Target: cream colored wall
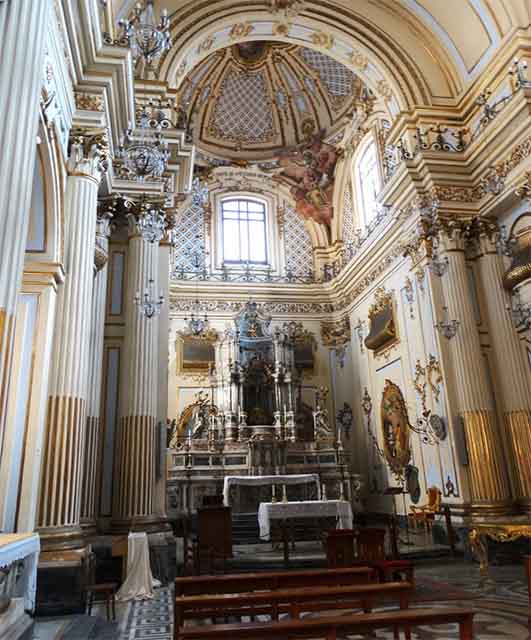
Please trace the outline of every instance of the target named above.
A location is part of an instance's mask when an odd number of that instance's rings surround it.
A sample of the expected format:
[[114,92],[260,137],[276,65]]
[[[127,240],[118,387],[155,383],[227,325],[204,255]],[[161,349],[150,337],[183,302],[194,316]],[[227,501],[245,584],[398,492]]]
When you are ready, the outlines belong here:
[[[397,486],[385,462],[375,451],[367,432],[367,418],[361,408],[363,395],[366,388],[372,401],[371,431],[377,438],[380,448],[383,448],[380,414],[380,404],[386,378],[400,386],[407,406],[410,423],[414,425],[421,412],[421,403],[414,386],[415,368],[417,359],[424,368],[431,354],[445,367],[447,345],[443,342],[434,329],[433,299],[437,300],[437,292],[432,290],[428,274],[420,281],[411,272],[407,261],[403,260],[384,278],[376,282],[349,311],[351,327],[356,327],[361,319],[364,324],[362,335],[367,336],[369,307],[374,301],[374,295],[377,287],[384,287],[386,292],[393,292],[396,308],[396,321],[399,340],[395,345],[380,354],[367,350],[357,331],[353,329],[352,348],[353,377],[351,387],[356,424],[352,446],[357,455],[360,473],[364,474],[366,484],[364,490],[369,510],[391,510],[391,499],[377,495],[389,486]],[[448,437],[442,442],[432,445],[422,443],[420,434],[411,433],[412,454],[411,463],[418,468],[422,494],[429,487],[435,485],[445,492],[443,488],[449,477],[458,495],[444,498],[448,502],[461,502],[466,494],[466,476],[458,460],[456,440],[452,425],[453,417],[450,394],[446,384],[441,382],[439,399],[427,389],[427,407],[443,418],[448,428]],[[413,300],[410,305],[406,297],[406,282],[409,277],[413,290]],[[399,514],[405,510],[401,498],[396,505]],[[411,501],[406,497],[406,511]],[[376,482],[378,492],[373,491]]]

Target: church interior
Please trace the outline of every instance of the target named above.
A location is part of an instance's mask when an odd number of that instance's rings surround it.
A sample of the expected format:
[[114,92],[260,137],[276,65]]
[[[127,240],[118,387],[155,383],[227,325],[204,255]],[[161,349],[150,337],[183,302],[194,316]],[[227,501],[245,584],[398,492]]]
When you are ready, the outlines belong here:
[[0,0],[0,640],[89,640],[286,639],[531,640],[531,132],[531,3],[522,0]]

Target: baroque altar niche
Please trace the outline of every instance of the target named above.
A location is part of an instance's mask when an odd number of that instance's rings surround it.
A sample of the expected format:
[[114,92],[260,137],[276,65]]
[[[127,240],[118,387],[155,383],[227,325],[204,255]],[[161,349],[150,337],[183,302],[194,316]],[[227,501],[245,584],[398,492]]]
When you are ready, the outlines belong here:
[[[298,322],[284,322],[281,326],[271,327],[271,318],[263,313],[255,302],[249,301],[235,317],[231,326],[214,343],[215,365],[210,368],[208,379],[209,388],[204,388],[192,404],[184,408],[178,421],[174,421],[169,443],[170,459],[168,485],[171,506],[177,510],[190,511],[197,509],[204,495],[220,494],[224,476],[249,475],[257,476],[318,473],[330,498],[350,494],[347,459],[334,425],[330,420],[327,408],[327,388],[314,389],[314,406],[303,401],[303,385],[306,376],[312,374],[315,337]],[[256,510],[260,501],[271,499],[271,495],[260,495],[260,488],[246,487],[245,496],[233,503],[235,509]],[[306,498],[304,487],[293,485],[290,498]],[[186,490],[181,485],[182,480],[189,486]]]

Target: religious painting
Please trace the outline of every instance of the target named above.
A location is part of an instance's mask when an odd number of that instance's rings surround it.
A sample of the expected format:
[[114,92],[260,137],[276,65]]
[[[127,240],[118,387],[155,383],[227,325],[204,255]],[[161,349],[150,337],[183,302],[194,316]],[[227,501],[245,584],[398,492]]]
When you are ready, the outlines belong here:
[[203,373],[208,372],[210,368],[214,366],[215,362],[215,351],[213,341],[207,339],[188,336],[179,336],[177,342],[177,374],[195,373],[193,372]]
[[295,211],[304,219],[311,219],[320,224],[330,226],[333,214],[334,171],[339,154],[335,147],[324,142],[321,133],[313,136],[310,141],[299,146],[295,149],[281,153],[279,160],[280,170],[273,179],[288,186],[296,204]]
[[411,459],[410,436],[410,427],[407,409],[402,393],[399,387],[391,381],[386,379],[381,402],[381,424],[383,439],[383,448],[385,459],[394,473],[402,474]]
[[365,339],[365,345],[368,349],[379,353],[386,350],[398,341],[398,334],[396,326],[393,294],[385,291],[382,287],[376,291],[374,304],[369,309],[369,333]]
[[313,342],[300,342],[294,344],[294,354],[295,368],[298,370],[303,370],[307,372],[314,372],[314,346]]

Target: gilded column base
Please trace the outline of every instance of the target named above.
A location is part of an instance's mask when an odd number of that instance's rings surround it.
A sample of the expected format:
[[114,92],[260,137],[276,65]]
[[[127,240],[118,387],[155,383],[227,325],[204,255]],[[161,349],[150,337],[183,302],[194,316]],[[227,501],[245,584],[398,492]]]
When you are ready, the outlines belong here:
[[511,496],[503,450],[497,434],[496,418],[493,410],[481,410],[467,411],[463,412],[467,447],[469,462],[469,472],[471,503],[473,509],[491,515],[495,512],[506,513],[510,512]]
[[527,504],[531,503],[531,415],[529,410],[523,409],[509,412],[504,415],[507,435],[509,436],[514,457],[515,475],[515,479],[517,484],[518,500],[519,504]]
[[466,515],[474,519],[489,520],[507,516],[508,515],[515,514],[516,510],[514,503],[510,500],[507,500],[502,502],[471,502],[470,506],[468,507]]
[[158,533],[171,531],[172,529],[168,519],[162,516],[155,516],[141,516],[119,519],[115,519],[111,522],[110,531],[113,534],[121,534],[136,531],[144,531],[148,533]]
[[82,517],[80,525],[85,538],[93,536],[97,534],[97,525],[95,519],[83,519]]
[[85,536],[80,526],[71,526],[48,528],[38,528],[37,531],[40,536],[42,551],[69,550],[84,548],[86,544]]

